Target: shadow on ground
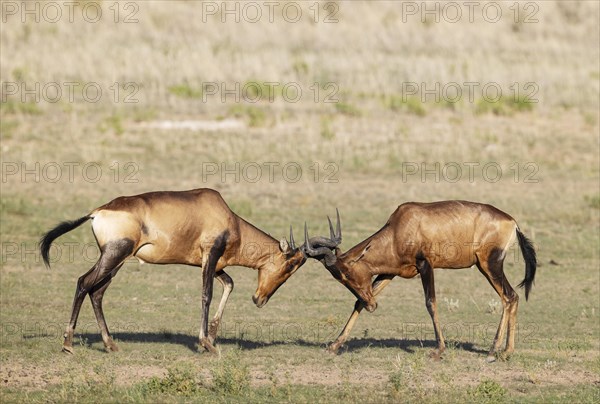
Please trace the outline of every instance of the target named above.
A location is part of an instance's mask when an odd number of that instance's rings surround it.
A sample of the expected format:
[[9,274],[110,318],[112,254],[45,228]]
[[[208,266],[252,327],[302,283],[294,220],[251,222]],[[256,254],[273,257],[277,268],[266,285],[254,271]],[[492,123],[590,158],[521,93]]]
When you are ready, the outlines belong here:
[[[119,341],[130,343],[170,343],[184,346],[194,352],[198,352],[198,336],[184,333],[154,332],[127,332],[112,334],[118,345]],[[432,340],[404,339],[390,339],[358,338],[347,341],[340,349],[340,353],[359,351],[366,348],[393,348],[400,349],[408,353],[414,353],[416,348],[436,348],[436,342]],[[245,350],[253,350],[275,346],[292,345],[325,349],[328,344],[301,339],[287,340],[258,341],[241,338],[217,338],[217,344],[224,345],[236,345]],[[76,334],[75,346],[82,341],[89,346],[103,343],[99,333]],[[448,341],[456,349],[479,354],[486,354],[486,350],[477,347],[471,342],[456,342]],[[35,338],[35,336],[29,336],[26,338]],[[96,349],[103,350],[101,347]]]

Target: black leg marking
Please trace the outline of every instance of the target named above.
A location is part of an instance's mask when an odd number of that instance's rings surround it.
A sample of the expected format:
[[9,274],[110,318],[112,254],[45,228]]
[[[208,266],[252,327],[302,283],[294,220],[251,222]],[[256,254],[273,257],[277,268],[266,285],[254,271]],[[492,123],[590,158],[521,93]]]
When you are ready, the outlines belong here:
[[200,344],[207,350],[214,353],[216,350],[209,341],[208,336],[208,325],[209,311],[212,298],[215,273],[217,264],[224,252],[227,244],[227,240],[230,232],[226,231],[223,234],[216,238],[210,250],[209,255],[206,261],[206,265],[203,269],[203,284],[202,307],[202,314],[200,340]]
[[122,263],[110,272],[109,276],[106,276],[103,280],[93,287],[89,294],[97,321],[99,326],[106,351],[118,351],[118,347],[114,342],[106,323],[103,311],[102,304],[104,294],[111,282],[113,278],[122,266]]
[[477,267],[497,293],[501,300],[503,307],[503,311],[496,335],[488,356],[490,362],[495,360],[505,335],[507,335],[506,341],[505,356],[510,355],[514,349],[514,345],[516,322],[516,317],[518,305],[518,296],[513,289],[506,278],[503,271],[503,250],[496,248],[490,252],[487,260],[477,262]]
[[[64,338],[63,351],[73,353],[72,344],[73,336],[81,306],[86,295],[91,294],[104,288],[108,287],[113,271],[116,272],[123,262],[133,251],[134,242],[128,238],[116,241],[110,242],[101,248],[101,255],[98,261],[91,269],[78,279],[76,292],[73,304],[70,323],[67,327]],[[98,321],[101,331],[103,328],[101,322]]]
[[425,296],[425,300],[426,306],[432,320],[437,344],[438,344],[438,349],[432,353],[432,357],[439,359],[441,354],[445,349],[445,343],[438,321],[433,269],[427,260],[418,256],[417,257],[416,265],[418,273],[420,273]]

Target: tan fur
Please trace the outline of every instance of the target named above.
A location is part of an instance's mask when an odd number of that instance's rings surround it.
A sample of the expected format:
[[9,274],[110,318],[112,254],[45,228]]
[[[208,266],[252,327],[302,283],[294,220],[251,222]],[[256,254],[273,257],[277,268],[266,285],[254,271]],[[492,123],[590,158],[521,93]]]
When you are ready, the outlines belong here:
[[[330,347],[330,351],[336,352],[348,336],[362,308],[372,311],[377,307],[375,296],[396,276],[410,278],[421,275],[428,310],[431,315],[438,344],[437,357],[444,351],[445,346],[437,315],[433,273],[433,268],[466,268],[476,265],[494,288],[502,300],[504,311],[490,355],[492,358],[498,349],[507,327],[509,328],[506,350],[507,355],[513,351],[518,297],[504,276],[502,269],[502,262],[511,243],[515,241],[517,225],[512,217],[492,206],[464,201],[443,201],[431,203],[406,203],[399,206],[382,229],[344,253],[335,248],[335,263],[328,266],[326,260],[322,261],[332,274],[359,299],[351,316],[337,340]],[[372,282],[374,276],[378,277]]]
[[[92,228],[102,254],[97,264],[79,279],[70,323],[65,334],[64,350],[72,353],[72,339],[81,304],[86,294],[90,294],[105,344],[110,351],[117,349],[108,331],[102,310],[102,296],[108,285],[126,259],[133,256],[141,262],[157,264],[184,264],[202,267],[203,275],[202,321],[200,335],[200,343],[207,351],[216,352],[213,345],[219,323],[228,297],[233,287],[233,281],[223,270],[226,266],[237,265],[258,269],[258,286],[252,300],[261,308],[272,295],[307,259],[300,249],[291,248],[285,239],[278,241],[236,215],[228,206],[217,191],[205,188],[187,191],[173,192],[154,192],[133,196],[120,197],[92,211],[88,217],[92,219]],[[215,276],[225,289],[209,333],[208,322],[208,312],[212,294],[212,286]],[[56,229],[63,229],[64,223],[45,235],[45,252],[55,236]],[[71,229],[86,220],[85,216],[74,225],[66,224]]]

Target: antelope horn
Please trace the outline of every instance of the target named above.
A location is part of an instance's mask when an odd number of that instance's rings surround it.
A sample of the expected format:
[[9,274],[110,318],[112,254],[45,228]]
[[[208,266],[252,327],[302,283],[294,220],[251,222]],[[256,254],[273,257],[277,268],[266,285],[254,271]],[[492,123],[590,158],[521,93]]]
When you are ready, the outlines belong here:
[[304,232],[304,237],[305,241],[304,242],[305,248],[307,252],[313,252],[308,235],[307,224],[305,221]]
[[342,240],[341,229],[341,223],[340,218],[339,211],[336,207],[336,214],[337,218],[336,227],[336,231],[334,232],[332,223],[330,218],[327,215],[328,225],[329,223],[330,236],[330,240],[335,243],[335,247],[336,246],[340,244]]
[[305,235],[305,239],[304,248],[307,255],[312,258],[322,255],[325,255],[325,260],[328,265],[332,265],[337,259],[336,255],[327,247],[320,247],[314,248],[310,243],[316,239],[322,239],[331,243],[331,240],[320,238],[316,238],[311,240],[308,235],[307,225],[305,222],[305,227],[304,231]]
[[341,224],[339,212],[338,208],[336,208],[337,223],[336,224],[337,235],[336,239],[340,240],[339,241],[340,244],[342,239],[341,228]]
[[326,247],[332,249],[338,246],[339,243],[338,243],[334,240],[327,238],[319,236],[316,236],[309,239],[312,246],[322,247]]
[[296,250],[295,241],[293,236],[293,232],[291,224],[290,226],[290,246],[292,250]]
[[330,218],[327,216],[328,223],[329,225],[330,235],[330,239],[333,240],[336,238],[335,235],[333,228],[333,226]]

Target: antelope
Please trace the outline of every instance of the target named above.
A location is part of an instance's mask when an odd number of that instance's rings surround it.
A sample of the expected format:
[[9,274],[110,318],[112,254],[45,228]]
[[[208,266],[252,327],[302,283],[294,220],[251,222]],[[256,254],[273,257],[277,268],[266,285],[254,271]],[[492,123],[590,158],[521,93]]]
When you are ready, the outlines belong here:
[[[525,263],[525,278],[518,287],[525,287],[525,297],[528,298],[536,273],[536,253],[532,243],[520,230],[515,220],[509,215],[490,205],[461,201],[442,201],[431,203],[405,203],[399,206],[380,230],[344,253],[338,247],[342,240],[340,218],[337,210],[336,232],[328,216],[330,238],[320,237],[309,238],[305,223],[305,243],[302,247],[308,257],[318,259],[334,277],[358,298],[351,315],[339,336],[328,348],[329,352],[336,353],[346,340],[362,309],[372,312],[377,308],[376,296],[389,284],[394,277],[411,278],[420,275],[424,292],[426,306],[432,320],[437,347],[430,355],[438,360],[445,349],[445,344],[438,320],[434,282],[434,268],[460,269],[476,265],[500,297],[503,305],[502,317],[487,359],[490,363],[500,356],[506,359],[514,350],[514,344],[517,310],[519,298],[507,280],[503,271],[503,263],[508,249],[517,237]],[[505,333],[507,334],[505,351],[498,355]]]
[[[62,222],[44,235],[40,241],[41,254],[48,269],[51,243],[60,236],[78,227],[88,220],[92,220],[92,230],[101,253],[95,265],[78,279],[70,320],[64,335],[63,352],[73,353],[73,336],[81,306],[85,297],[89,295],[106,350],[110,352],[119,350],[107,327],[102,308],[102,301],[105,291],[127,258],[136,257],[141,263],[166,264],[183,264],[202,268],[203,283],[201,324],[198,344],[206,351],[216,353],[214,343],[225,306],[234,285],[232,279],[223,269],[228,266],[237,265],[258,269],[258,286],[252,298],[258,308],[263,307],[275,292],[307,259],[302,249],[296,248],[291,227],[289,244],[285,238],[278,241],[232,212],[219,193],[211,189],[205,188],[186,191],[151,192],[133,196],[121,196],[75,220]],[[208,319],[215,277],[223,285],[223,294],[216,313],[209,326]]]

